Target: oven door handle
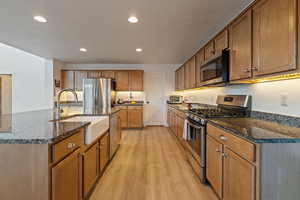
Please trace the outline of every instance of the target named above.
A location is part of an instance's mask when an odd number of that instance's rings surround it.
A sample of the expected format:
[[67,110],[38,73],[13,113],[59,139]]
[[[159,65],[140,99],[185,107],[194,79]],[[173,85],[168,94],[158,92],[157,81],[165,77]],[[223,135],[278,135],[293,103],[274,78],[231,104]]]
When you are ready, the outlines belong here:
[[194,128],[197,129],[202,129],[203,127],[202,126],[198,126],[194,124],[189,121],[188,120],[188,125],[189,125]]

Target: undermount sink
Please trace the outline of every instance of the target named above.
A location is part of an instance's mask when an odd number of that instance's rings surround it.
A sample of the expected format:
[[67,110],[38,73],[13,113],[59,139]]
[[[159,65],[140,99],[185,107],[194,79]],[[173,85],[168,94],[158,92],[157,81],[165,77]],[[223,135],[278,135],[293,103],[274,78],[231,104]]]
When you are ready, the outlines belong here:
[[107,116],[76,116],[74,117],[62,120],[60,121],[65,122],[90,122],[91,124],[86,128],[85,137],[85,144],[88,144],[86,145],[93,143],[95,139],[96,139],[103,134],[109,129],[109,117]]

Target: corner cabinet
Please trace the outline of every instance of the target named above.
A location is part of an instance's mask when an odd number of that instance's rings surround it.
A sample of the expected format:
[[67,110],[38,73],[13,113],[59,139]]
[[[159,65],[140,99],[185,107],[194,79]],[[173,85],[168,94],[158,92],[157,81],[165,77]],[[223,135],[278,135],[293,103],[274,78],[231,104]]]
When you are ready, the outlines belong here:
[[253,73],[255,77],[281,72],[292,70],[296,69],[296,55],[297,11],[297,0],[262,0],[253,7],[253,59],[254,63],[253,69]]
[[230,40],[229,44],[230,46],[230,79],[231,81],[244,79],[251,78],[252,74],[251,75],[252,65],[252,13],[250,9],[248,12],[241,16],[231,24],[229,28]]

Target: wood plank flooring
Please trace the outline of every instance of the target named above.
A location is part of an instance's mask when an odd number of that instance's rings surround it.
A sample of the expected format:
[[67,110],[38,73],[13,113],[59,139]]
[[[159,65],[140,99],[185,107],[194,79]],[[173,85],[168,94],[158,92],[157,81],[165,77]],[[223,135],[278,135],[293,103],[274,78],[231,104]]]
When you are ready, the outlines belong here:
[[123,135],[121,147],[92,194],[90,200],[217,200],[217,198],[209,186],[202,185],[197,179],[192,170],[185,159],[184,155],[180,148],[181,148],[174,137],[168,132],[167,128],[161,127],[150,127],[143,130],[137,130],[123,131]]

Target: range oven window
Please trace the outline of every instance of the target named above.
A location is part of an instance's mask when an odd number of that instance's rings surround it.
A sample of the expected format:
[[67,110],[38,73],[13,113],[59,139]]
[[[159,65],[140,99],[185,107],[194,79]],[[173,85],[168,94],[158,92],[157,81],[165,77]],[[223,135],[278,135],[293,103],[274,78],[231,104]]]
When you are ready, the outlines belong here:
[[221,77],[222,75],[223,66],[222,63],[222,58],[220,57],[212,62],[205,65],[201,67],[201,81],[206,81]]

